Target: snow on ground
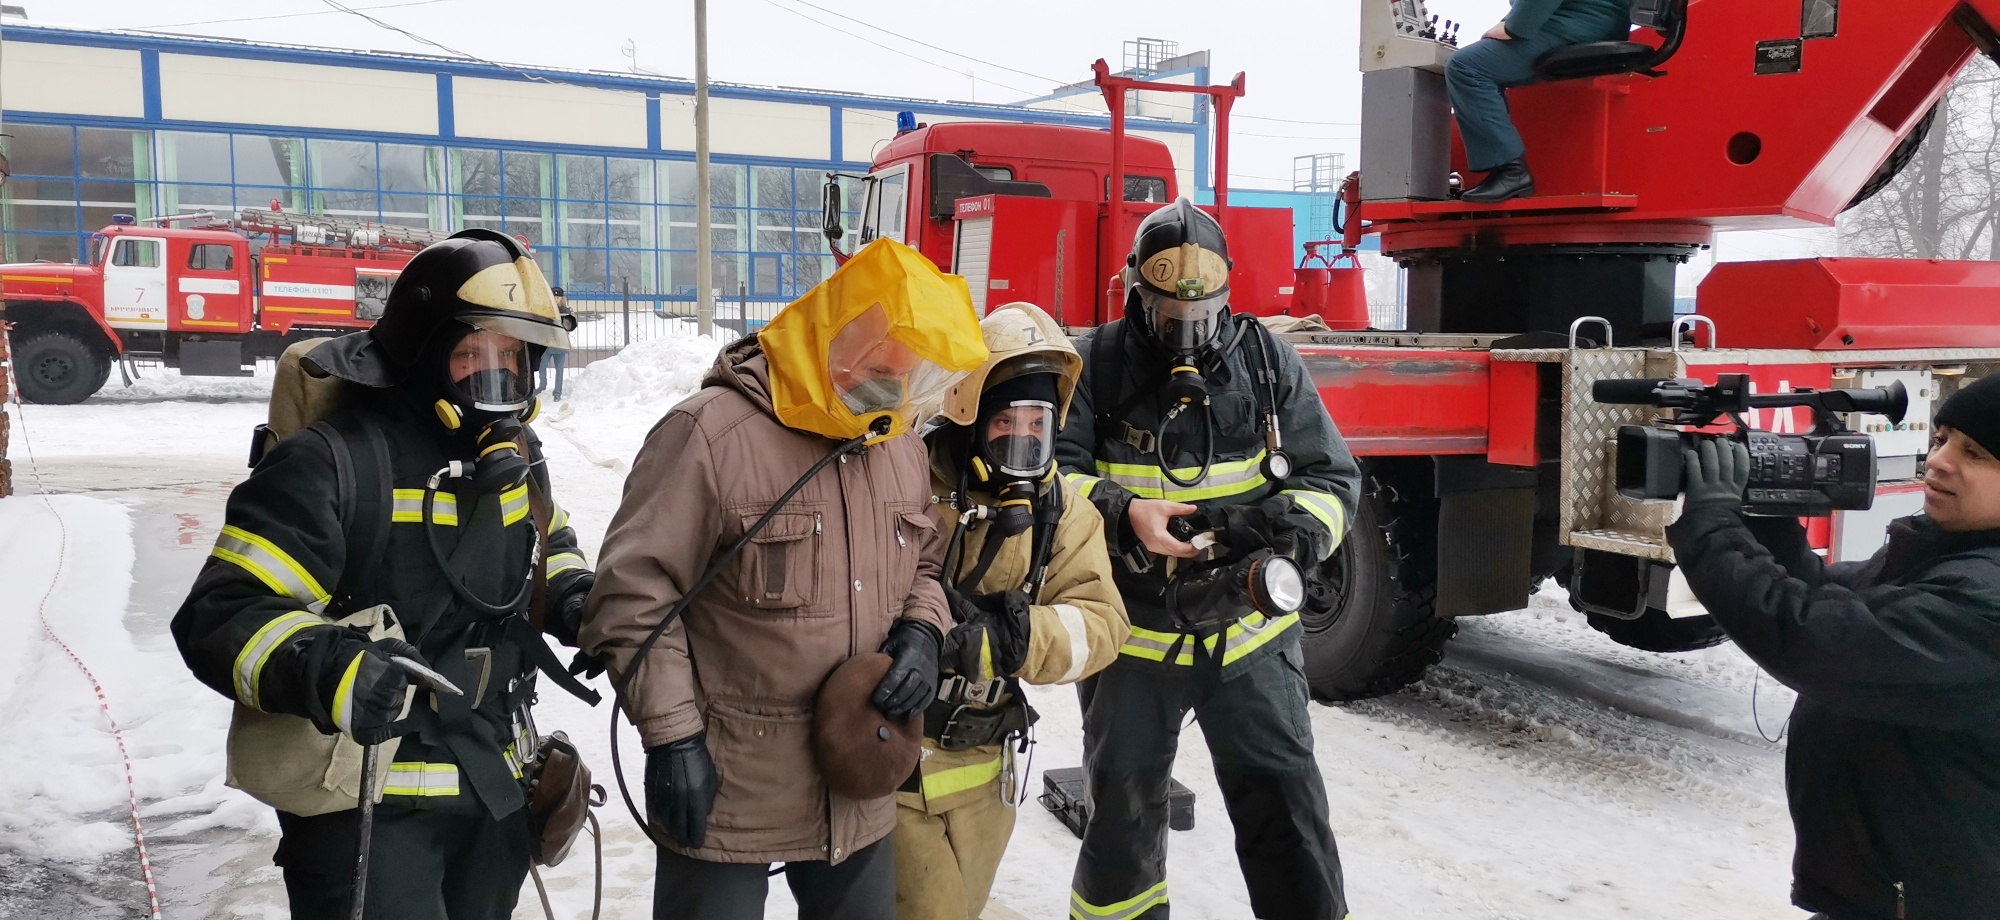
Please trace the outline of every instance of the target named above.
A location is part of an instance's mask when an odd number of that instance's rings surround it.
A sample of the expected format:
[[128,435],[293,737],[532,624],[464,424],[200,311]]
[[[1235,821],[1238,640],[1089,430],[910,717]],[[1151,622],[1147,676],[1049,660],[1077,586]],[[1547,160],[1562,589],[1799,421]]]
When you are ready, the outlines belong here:
[[[1776,735],[1791,698],[1730,646],[1673,657],[1622,649],[1594,632],[1552,591],[1521,613],[1465,621],[1444,663],[1414,688],[1381,700],[1311,711],[1355,916],[1381,918],[1786,918],[1790,831],[1782,797],[1782,746],[1760,740],[1749,707],[1757,689],[1764,733]],[[184,916],[265,917],[283,897],[267,859],[276,839],[267,812],[219,785],[228,702],[190,679],[158,622],[144,623],[127,601],[134,523],[148,508],[62,495],[55,500],[79,541],[100,550],[64,581],[60,608],[110,681],[115,713],[127,727],[149,813],[176,816],[152,834],[198,842],[155,855],[170,904],[179,890],[227,892]],[[0,502],[0,722],[31,731],[33,796],[0,798],[0,876],[11,850],[35,860],[107,852],[102,871],[135,873],[122,820],[123,783],[88,689],[40,635],[31,610],[53,567],[46,512],[30,497]],[[687,335],[650,340],[577,373],[539,426],[561,501],[592,560],[618,502],[629,460],[657,418],[695,387],[720,343]],[[27,423],[40,455],[61,464],[190,454],[210,465],[238,456],[261,402],[190,402],[220,392],[191,387],[182,399],[136,405],[94,400],[78,407],[27,407]],[[1176,777],[1197,794],[1196,830],[1171,835],[1168,878],[1178,917],[1219,919],[1249,916],[1225,814],[1197,725],[1187,727]],[[606,737],[607,706],[591,709],[553,689],[542,693],[541,730],[565,729],[612,797],[598,814],[604,830],[605,917],[648,916],[654,852],[620,804]],[[1029,916],[1063,915],[1077,841],[1032,802],[1025,808],[995,889],[999,900]],[[1079,713],[1068,687],[1033,691],[1042,718],[1027,790],[1041,791],[1041,770],[1077,764]],[[542,872],[559,917],[589,916],[592,860],[587,837],[561,866]],[[642,801],[643,754],[629,725],[621,735],[627,778]],[[796,916],[784,885],[772,885],[770,916]],[[200,543],[185,552],[205,553],[221,508],[216,495]],[[516,918],[542,916],[530,885]],[[203,822],[246,831],[202,834]]]

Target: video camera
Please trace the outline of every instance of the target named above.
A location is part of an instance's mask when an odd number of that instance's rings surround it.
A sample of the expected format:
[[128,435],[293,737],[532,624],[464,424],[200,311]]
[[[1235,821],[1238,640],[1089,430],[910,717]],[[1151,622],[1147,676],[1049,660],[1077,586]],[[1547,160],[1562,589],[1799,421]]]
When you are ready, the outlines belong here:
[[[1592,398],[1602,404],[1642,405],[1675,410],[1652,426],[1622,425],[1617,438],[1614,482],[1619,494],[1630,499],[1671,500],[1681,493],[1684,480],[1684,452],[1706,439],[1736,439],[1745,442],[1752,460],[1745,500],[1745,514],[1779,517],[1826,516],[1837,510],[1866,510],[1872,506],[1876,481],[1874,442],[1869,435],[1849,432],[1838,419],[1839,413],[1872,412],[1900,423],[1908,407],[1908,395],[1900,381],[1884,388],[1811,390],[1801,388],[1788,393],[1754,394],[1746,374],[1721,374],[1712,386],[1693,379],[1613,379],[1594,382]],[[1810,406],[1816,425],[1810,434],[1790,435],[1752,429],[1741,416],[1750,409]],[[1713,425],[1726,416],[1739,430],[1728,434],[1707,434],[1679,429]]]

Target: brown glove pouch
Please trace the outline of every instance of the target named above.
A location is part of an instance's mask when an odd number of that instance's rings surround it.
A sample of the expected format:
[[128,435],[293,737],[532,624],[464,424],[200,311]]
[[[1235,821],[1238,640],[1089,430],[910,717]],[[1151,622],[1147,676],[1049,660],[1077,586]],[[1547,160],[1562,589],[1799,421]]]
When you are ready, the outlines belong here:
[[533,841],[532,857],[537,865],[554,867],[564,859],[589,817],[591,807],[602,805],[606,799],[605,789],[591,783],[591,773],[564,732],[558,731],[540,738],[530,782],[527,805]]

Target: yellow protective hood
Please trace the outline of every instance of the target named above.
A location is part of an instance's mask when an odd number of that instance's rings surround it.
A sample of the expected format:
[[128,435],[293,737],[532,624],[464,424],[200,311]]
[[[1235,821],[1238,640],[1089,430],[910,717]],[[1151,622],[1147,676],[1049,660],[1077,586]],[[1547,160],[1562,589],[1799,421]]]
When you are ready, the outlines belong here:
[[[783,310],[757,335],[768,362],[773,412],[784,425],[842,441],[867,434],[878,419],[889,419],[889,431],[870,439],[869,444],[901,435],[936,407],[946,390],[961,376],[979,366],[989,356],[964,278],[943,273],[917,250],[884,237],[864,246],[832,275]],[[910,351],[923,363],[908,376],[903,404],[897,409],[856,415],[839,396],[829,370],[829,354],[836,336],[847,326],[879,305],[887,320],[886,336]]]

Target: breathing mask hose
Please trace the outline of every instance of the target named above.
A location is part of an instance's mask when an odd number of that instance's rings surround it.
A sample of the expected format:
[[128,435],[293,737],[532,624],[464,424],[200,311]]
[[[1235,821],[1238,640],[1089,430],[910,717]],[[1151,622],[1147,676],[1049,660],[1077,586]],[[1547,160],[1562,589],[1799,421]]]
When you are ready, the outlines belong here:
[[423,507],[423,526],[430,549],[443,579],[458,597],[478,610],[495,616],[512,616],[527,601],[533,588],[536,557],[540,550],[540,538],[531,539],[526,576],[513,598],[503,604],[494,604],[479,597],[464,585],[448,563],[446,555],[439,543],[436,528],[435,499],[438,489],[426,488]]
[[[835,450],[819,460],[794,482],[739,538],[724,549],[638,646],[627,670],[613,683],[614,700],[621,704],[627,688],[655,644],[668,628],[723,570],[803,487],[825,468],[837,460],[863,449],[869,439],[887,434],[887,417],[876,422],[875,430],[841,443]],[[633,819],[656,847],[665,845],[636,806],[625,779],[617,734],[622,705],[615,704],[610,711],[610,746],[614,772],[621,795]]]
[[[1164,478],[1176,485],[1185,488],[1192,487],[1206,478],[1214,460],[1214,438],[1209,396],[1205,382],[1193,356],[1178,357],[1162,392],[1173,405],[1164,415],[1153,433],[1155,460]],[[1170,424],[1190,407],[1200,407],[1203,417],[1204,447],[1198,472],[1192,479],[1184,481],[1176,476],[1165,451],[1165,433]]]

